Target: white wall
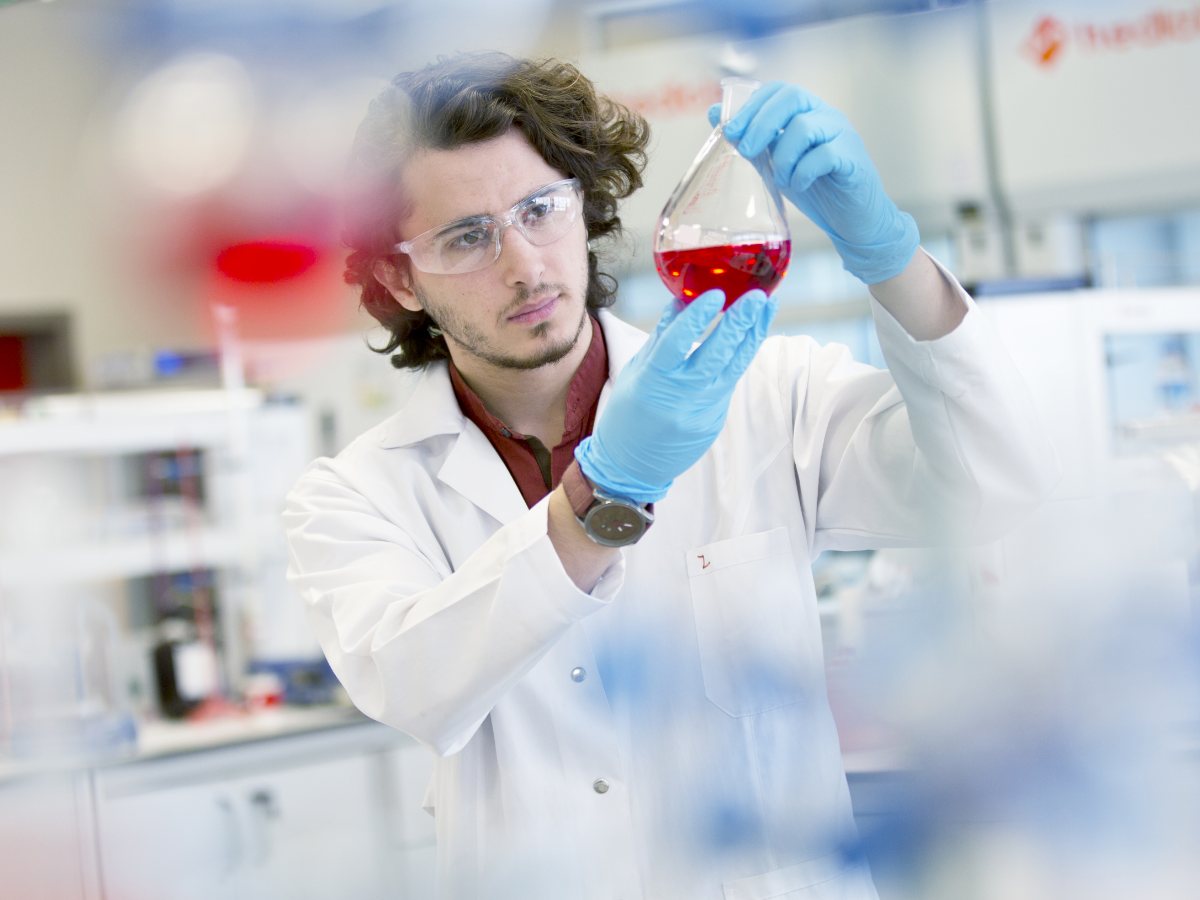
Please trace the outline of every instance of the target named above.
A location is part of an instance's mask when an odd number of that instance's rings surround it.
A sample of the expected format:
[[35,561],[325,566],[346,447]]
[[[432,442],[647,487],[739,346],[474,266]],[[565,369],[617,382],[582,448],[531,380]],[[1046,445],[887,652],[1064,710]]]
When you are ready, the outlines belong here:
[[[1195,91],[1200,83],[1200,7],[1185,0],[992,0],[992,54],[994,59],[1000,157],[1004,180],[1018,208],[1066,207],[1091,212],[1183,206],[1200,202],[1200,115]],[[1046,62],[1038,62],[1032,46],[1050,47],[1031,40],[1038,25],[1050,18],[1049,33],[1061,36],[1062,42]]]

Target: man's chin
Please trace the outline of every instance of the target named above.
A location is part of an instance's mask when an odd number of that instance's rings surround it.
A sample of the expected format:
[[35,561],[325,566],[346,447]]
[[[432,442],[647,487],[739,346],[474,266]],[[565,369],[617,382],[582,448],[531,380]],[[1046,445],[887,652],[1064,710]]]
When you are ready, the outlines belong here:
[[530,370],[539,368],[557,363],[569,355],[575,346],[578,335],[574,338],[553,343],[547,343],[526,355],[518,356],[514,355],[492,361],[505,368]]
[[539,323],[529,330],[530,337],[539,345],[525,354],[499,355],[489,358],[488,361],[503,368],[528,370],[555,364],[569,355],[575,347],[583,334],[587,321],[586,309],[573,333],[568,337],[553,338],[554,324],[553,319]]

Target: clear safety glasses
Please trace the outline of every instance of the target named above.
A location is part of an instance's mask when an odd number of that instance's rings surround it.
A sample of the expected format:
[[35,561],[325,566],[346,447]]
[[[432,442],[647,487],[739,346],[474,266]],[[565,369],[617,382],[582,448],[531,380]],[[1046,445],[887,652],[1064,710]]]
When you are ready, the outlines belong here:
[[477,216],[443,224],[396,245],[395,249],[408,255],[416,269],[429,274],[461,274],[481,269],[493,263],[501,254],[503,233],[512,224],[533,245],[546,245],[565,235],[576,221],[582,207],[582,190],[578,180],[572,178],[549,184],[515,205],[501,216]]

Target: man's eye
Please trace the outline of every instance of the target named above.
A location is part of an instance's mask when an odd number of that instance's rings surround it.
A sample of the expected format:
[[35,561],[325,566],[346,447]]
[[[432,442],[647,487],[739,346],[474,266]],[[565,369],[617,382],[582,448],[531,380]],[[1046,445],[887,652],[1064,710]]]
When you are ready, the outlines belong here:
[[485,230],[477,229],[456,236],[449,242],[449,246],[456,249],[471,249],[487,241],[487,234]]
[[526,213],[526,218],[536,220],[543,218],[553,213],[555,208],[551,198],[540,198],[528,207]]

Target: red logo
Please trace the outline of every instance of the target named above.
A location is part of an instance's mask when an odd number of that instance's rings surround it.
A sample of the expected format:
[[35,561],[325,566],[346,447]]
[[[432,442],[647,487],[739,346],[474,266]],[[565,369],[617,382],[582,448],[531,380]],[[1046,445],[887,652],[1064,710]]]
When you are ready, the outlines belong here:
[[1032,33],[1025,43],[1023,48],[1026,55],[1032,59],[1038,66],[1051,67],[1057,62],[1069,36],[1067,28],[1058,18],[1048,15],[1041,18],[1035,26]]
[[1188,9],[1158,9],[1140,17],[1103,22],[1074,22],[1069,26],[1052,15],[1044,15],[1038,20],[1029,36],[1020,47],[1020,53],[1042,69],[1052,69],[1063,55],[1069,40],[1082,56],[1131,51],[1136,48],[1150,50],[1173,44],[1200,41],[1200,3],[1195,3]]

